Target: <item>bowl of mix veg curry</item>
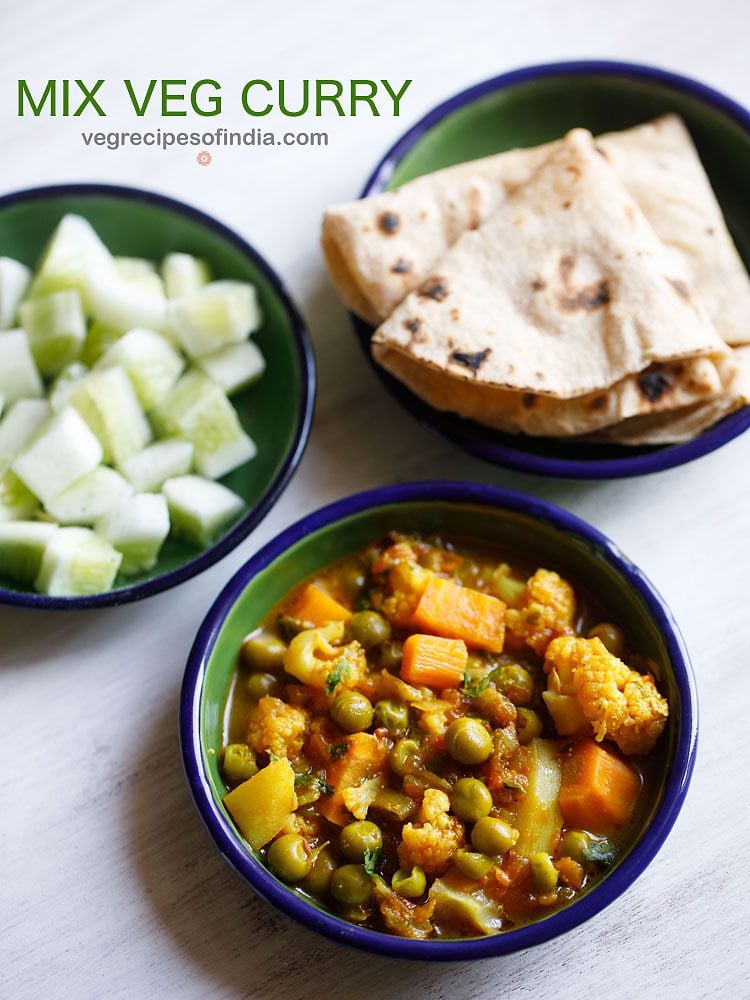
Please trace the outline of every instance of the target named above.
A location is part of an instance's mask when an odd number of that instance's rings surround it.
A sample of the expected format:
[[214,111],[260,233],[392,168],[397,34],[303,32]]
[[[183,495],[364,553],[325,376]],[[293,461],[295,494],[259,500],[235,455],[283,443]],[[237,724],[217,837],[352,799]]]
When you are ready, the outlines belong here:
[[185,772],[197,807],[221,853],[260,895],[288,915],[340,942],[393,956],[450,960],[507,954],[559,935],[591,917],[619,896],[645,868],[662,845],[681,807],[693,768],[697,720],[692,675],[684,643],[663,601],[643,575],[599,532],[566,512],[539,500],[481,484],[427,482],[386,487],[347,498],[304,518],[267,545],[234,576],[207,615],[190,654],[181,697],[181,741]]

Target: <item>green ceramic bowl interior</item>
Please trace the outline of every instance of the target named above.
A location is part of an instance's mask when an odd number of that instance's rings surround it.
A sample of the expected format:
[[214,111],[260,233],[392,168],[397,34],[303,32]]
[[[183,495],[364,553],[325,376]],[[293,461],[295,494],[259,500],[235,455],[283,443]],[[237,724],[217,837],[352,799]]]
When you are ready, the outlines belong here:
[[581,125],[596,134],[630,127],[671,111],[680,114],[688,125],[736,243],[746,264],[750,267],[750,203],[747,197],[747,179],[750,174],[750,134],[728,115],[695,96],[678,91],[664,83],[635,76],[620,76],[609,73],[577,73],[572,69],[562,74],[521,82],[478,99],[440,121],[426,132],[397,164],[387,186],[392,189],[417,176],[461,162],[514,148],[532,146],[561,137],[570,129]]
[[[222,625],[206,666],[200,706],[200,736],[204,765],[215,802],[223,810],[220,802],[227,789],[219,772],[218,761],[223,742],[225,709],[242,638],[260,623],[273,606],[299,582],[333,562],[356,551],[394,529],[427,533],[435,532],[517,551],[537,564],[557,570],[594,595],[605,610],[622,625],[642,655],[652,658],[656,665],[659,685],[671,705],[672,719],[679,718],[680,696],[664,641],[641,595],[611,564],[604,553],[582,538],[562,532],[548,523],[508,510],[475,505],[436,501],[393,504],[358,513],[320,529],[295,544],[248,582]],[[671,722],[658,746],[655,773],[661,776],[641,803],[634,829],[644,831],[657,809],[676,751],[679,736],[677,722]],[[635,835],[629,849],[638,841]]]
[[[54,227],[66,213],[77,213],[88,219],[115,255],[142,257],[158,261],[170,251],[184,251],[207,259],[216,277],[250,281],[255,285],[265,318],[261,329],[253,335],[268,364],[260,382],[232,398],[245,429],[258,445],[257,458],[220,480],[244,499],[247,505],[240,517],[244,517],[259,503],[292,452],[300,420],[301,398],[306,377],[298,354],[292,322],[279,295],[260,267],[233,242],[201,220],[168,205],[123,194],[88,194],[66,193],[34,198],[0,206],[0,255],[10,256],[34,268]],[[169,535],[151,572],[125,578],[118,576],[114,590],[129,587],[168,574],[199,556],[203,550]],[[0,579],[0,587],[18,592],[18,586]],[[231,524],[217,542],[233,529]]]

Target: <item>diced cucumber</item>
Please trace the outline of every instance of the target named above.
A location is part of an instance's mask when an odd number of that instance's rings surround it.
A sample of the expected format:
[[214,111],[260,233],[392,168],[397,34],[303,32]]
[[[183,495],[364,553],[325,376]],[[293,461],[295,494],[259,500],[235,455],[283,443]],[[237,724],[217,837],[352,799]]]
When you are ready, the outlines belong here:
[[230,344],[210,354],[203,355],[196,359],[196,364],[208,375],[229,395],[248,387],[261,377],[265,369],[265,361],[257,345],[251,341],[237,344]]
[[131,575],[151,569],[155,564],[162,545],[169,532],[170,522],[167,501],[163,495],[150,493],[139,493],[125,499],[99,520],[96,525],[96,532],[110,542],[122,555],[121,572],[126,575]]
[[7,471],[13,459],[37,429],[51,414],[50,406],[45,399],[19,399],[13,404],[0,422],[0,478]]
[[123,257],[114,257],[115,272],[128,283],[144,291],[160,296],[165,296],[165,289],[163,281],[157,271],[155,262],[143,258]]
[[67,289],[27,301],[20,306],[19,313],[21,323],[28,335],[32,353],[41,374],[46,377],[53,377],[66,365],[75,360],[80,353],[86,334],[86,323],[80,294],[74,289]]
[[12,471],[6,471],[4,475],[0,475],[0,522],[23,520],[32,516],[39,510],[39,501]]
[[141,408],[131,381],[122,367],[112,367],[93,372],[76,386],[72,398],[72,403],[93,430],[103,447],[105,460],[119,464],[129,455],[144,448],[152,438],[151,428]]
[[160,331],[168,325],[166,297],[151,290],[145,290],[129,282],[116,273],[112,274],[101,273],[90,276],[88,287],[92,314],[94,319],[107,326],[125,331],[139,327]]
[[51,407],[54,411],[58,411],[70,404],[75,389],[90,372],[86,365],[80,362],[73,362],[62,370],[51,385],[48,392],[48,400]]
[[25,585],[33,584],[39,572],[46,545],[58,529],[57,525],[38,521],[15,521],[0,524],[0,576]]
[[40,397],[43,393],[43,384],[32,354],[27,333],[21,329],[0,332],[0,389],[7,404],[22,397]]
[[127,457],[121,464],[120,469],[137,492],[151,492],[159,490],[167,479],[187,474],[192,468],[194,448],[191,442],[178,439],[165,439]]
[[114,269],[112,255],[89,222],[81,216],[67,214],[60,222],[50,238],[29,290],[29,297],[34,298],[66,289],[74,289],[79,292],[87,309],[90,305],[88,293],[88,280],[93,273],[112,273]]
[[193,370],[184,374],[168,397],[150,413],[156,434],[161,437],[175,436],[184,438],[192,442],[195,448],[194,461],[197,471],[208,478],[217,479],[253,458],[257,450],[251,438],[243,431],[236,412],[220,387],[203,373]]
[[82,596],[100,593],[111,589],[122,559],[121,554],[108,542],[89,529],[76,527],[57,528],[46,545],[38,575],[34,586],[39,592],[52,596]]
[[219,483],[194,475],[188,475],[167,480],[163,486],[163,493],[167,500],[173,531],[178,535],[200,546],[207,546],[222,529],[235,520],[244,507],[244,502],[239,496]]
[[91,368],[123,334],[123,330],[117,330],[95,320],[90,324],[79,359]]
[[176,299],[183,298],[192,294],[211,281],[212,276],[210,268],[207,262],[186,253],[175,252],[166,255],[162,262],[161,271],[168,299]]
[[46,505],[47,512],[60,523],[66,525],[91,525],[132,494],[132,487],[126,479],[113,469],[106,466],[100,466],[75,482]]
[[5,257],[0,257],[0,331],[13,326],[19,305],[28,287],[31,277],[31,270],[21,263],[11,258]]
[[254,286],[248,283],[235,281],[217,281],[206,285],[198,291],[186,297],[172,302],[171,325],[179,342],[188,355],[193,357],[212,352],[229,343],[241,342],[260,326],[261,314]]
[[132,383],[141,406],[147,412],[167,396],[177,381],[185,366],[184,358],[159,334],[147,329],[133,329],[116,341],[97,363],[97,368],[120,366],[126,371]]
[[94,433],[76,410],[72,407],[67,407],[46,421],[34,434],[11,464],[11,469],[45,506],[73,483],[100,464],[103,456],[102,446]]

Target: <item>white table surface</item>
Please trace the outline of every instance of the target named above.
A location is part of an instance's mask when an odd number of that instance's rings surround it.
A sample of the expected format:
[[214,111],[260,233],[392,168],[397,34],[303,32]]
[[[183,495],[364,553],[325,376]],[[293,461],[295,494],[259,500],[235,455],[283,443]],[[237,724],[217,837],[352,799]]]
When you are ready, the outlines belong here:
[[[419,426],[386,395],[364,361],[324,274],[317,242],[321,209],[355,194],[377,158],[402,130],[435,103],[475,81],[520,65],[581,56],[633,59],[687,72],[748,103],[747,7],[743,0],[632,0],[614,5],[595,0],[419,2],[207,3],[46,2],[26,0],[0,8],[1,191],[57,181],[102,180],[145,186],[185,199],[233,226],[259,248],[282,273],[310,326],[318,359],[319,397],[310,445],[293,482],[270,515],[231,556],[192,582],[140,604],[94,613],[47,613],[0,609],[0,995],[4,998],[303,998],[498,997],[750,997],[749,890],[750,769],[747,762],[749,592],[747,571],[750,435],[689,466],[637,480],[588,484],[508,473],[472,460]],[[541,495],[591,521],[621,545],[655,582],[681,622],[697,670],[702,736],[692,788],[674,831],[648,872],[611,908],[571,934],[523,954],[467,966],[395,962],[342,948],[287,921],[259,899],[220,861],[190,801],[181,770],[177,739],[177,700],[186,654],[198,625],[223,582],[257,548],[300,515],[353,491],[395,481],[441,476],[494,482]],[[210,168],[196,166],[194,150],[84,150],[78,132],[98,123],[15,118],[16,79],[39,82],[52,76],[113,81],[130,78],[215,76],[233,96],[247,78],[362,77],[414,78],[400,118],[327,119],[328,149],[216,150]],[[131,118],[109,98],[107,128],[128,129]],[[240,127],[244,116],[226,112],[219,124]],[[276,116],[261,121],[263,127],[284,127]],[[312,118],[293,127],[319,127]]]

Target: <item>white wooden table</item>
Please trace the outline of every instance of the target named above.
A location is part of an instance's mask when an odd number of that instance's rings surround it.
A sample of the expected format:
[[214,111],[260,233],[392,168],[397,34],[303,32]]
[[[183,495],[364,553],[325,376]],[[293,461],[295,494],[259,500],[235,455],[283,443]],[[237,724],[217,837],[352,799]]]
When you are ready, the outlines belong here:
[[[622,58],[659,64],[699,77],[748,104],[747,9],[744,0],[635,0],[615,5],[596,0],[444,3],[396,0],[268,4],[152,0],[142,5],[89,0],[65,4],[26,0],[0,10],[1,191],[57,181],[105,180],[149,187],[192,202],[238,229],[278,267],[308,320],[318,356],[319,399],[313,433],[303,464],[277,507],[235,553],[201,577],[141,604],[94,613],[36,613],[0,608],[0,996],[13,1000],[40,998],[301,998],[500,997],[749,997],[750,954],[748,712],[750,435],[687,467],[637,480],[594,484],[547,480],[499,471],[466,457],[416,424],[385,394],[364,361],[324,274],[317,243],[321,209],[355,194],[376,159],[399,133],[433,104],[474,81],[520,65],[580,56]],[[438,476],[489,481],[542,495],[589,520],[618,542],[661,589],[683,627],[697,673],[701,710],[701,747],[691,791],[674,832],[649,870],[616,904],[576,932],[524,954],[468,966],[399,963],[344,949],[284,920],[221,863],[189,799],[178,754],[176,710],[184,662],[196,628],[220,587],[254,550],[297,517],[348,492],[394,481]],[[233,97],[247,78],[360,77],[414,78],[401,117],[327,119],[328,149],[224,150],[207,169],[196,165],[194,151],[84,149],[79,136],[85,122],[15,118],[16,80],[40,81],[55,76],[84,78],[216,77]],[[122,101],[108,99],[106,128],[131,128]],[[239,128],[244,118],[227,111],[220,124]],[[262,125],[284,127],[272,115]]]

